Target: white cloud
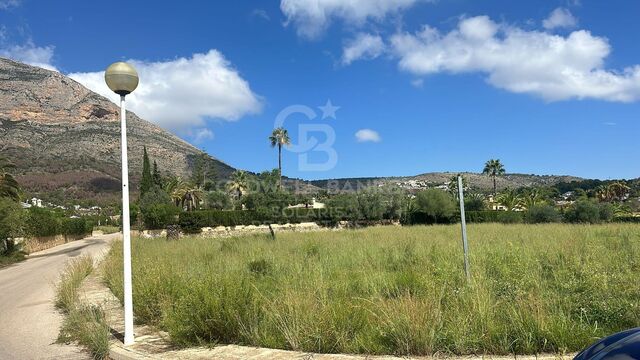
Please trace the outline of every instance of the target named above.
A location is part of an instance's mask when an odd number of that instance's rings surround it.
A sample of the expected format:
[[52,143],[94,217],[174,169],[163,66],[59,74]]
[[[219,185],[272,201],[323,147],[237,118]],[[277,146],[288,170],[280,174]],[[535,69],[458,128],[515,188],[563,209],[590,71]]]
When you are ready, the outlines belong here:
[[296,26],[298,34],[303,37],[311,39],[319,37],[330,24],[333,18],[339,18],[351,24],[360,25],[369,19],[381,20],[389,14],[408,8],[420,1],[426,0],[281,0],[280,6],[281,10],[287,18],[287,24],[292,23]]
[[549,16],[547,19],[543,20],[543,27],[548,30],[559,28],[572,28],[577,25],[578,21],[572,14],[568,9],[562,8],[556,8]]
[[32,41],[28,41],[23,45],[11,45],[0,47],[0,56],[31,65],[40,67],[45,69],[57,71],[56,67],[52,64],[52,60],[54,53],[54,46],[39,47],[34,45]]
[[362,130],[358,130],[355,134],[356,140],[359,142],[380,142],[381,140],[379,133],[373,130],[369,129],[360,129]]
[[343,48],[342,63],[344,65],[349,65],[354,61],[360,59],[372,59],[381,55],[385,50],[385,46],[384,42],[380,36],[360,33],[353,39],[347,42]]
[[214,137],[214,133],[210,130],[206,128],[199,128],[201,129],[196,129],[192,131],[191,137],[194,143],[199,144],[201,144],[208,140],[212,140]]
[[424,84],[424,79],[419,78],[411,81],[411,85],[417,88],[423,88]]
[[[170,61],[158,62],[129,61],[138,71],[141,83],[134,93],[127,96],[127,107],[142,117],[163,127],[181,134],[189,134],[192,129],[201,128],[205,125],[207,119],[211,118],[234,121],[245,115],[259,112],[262,106],[261,99],[251,89],[249,85],[224,57],[221,53],[213,49],[205,54],[195,54],[189,58],[178,58]],[[109,90],[104,81],[104,71],[87,73],[74,73],[69,76],[92,90],[117,102],[119,97]]]
[[418,76],[439,73],[465,73],[480,72],[488,75],[487,81],[494,86],[513,92],[533,94],[550,101],[564,100],[574,98],[582,99],[587,98],[627,102],[640,100],[640,66],[635,66],[619,71],[604,69],[604,63],[611,50],[607,39],[595,36],[583,30],[573,32],[566,37],[538,31],[528,31],[515,27],[497,24],[484,15],[460,20],[457,28],[446,34],[426,25],[416,34],[402,33],[394,35],[391,40],[394,54],[399,58],[399,68]]
[[266,10],[262,9],[254,9],[251,13],[251,17],[254,18],[260,18],[266,21],[270,21],[271,19],[269,15]]
[[0,10],[7,9],[11,7],[16,7],[20,5],[20,1],[18,0],[0,0]]

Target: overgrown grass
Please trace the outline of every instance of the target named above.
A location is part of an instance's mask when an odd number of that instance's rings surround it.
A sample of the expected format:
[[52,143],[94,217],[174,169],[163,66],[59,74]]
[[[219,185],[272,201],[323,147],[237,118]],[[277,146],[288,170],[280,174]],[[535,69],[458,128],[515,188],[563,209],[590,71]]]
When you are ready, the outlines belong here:
[[83,256],[69,262],[60,277],[60,279],[56,287],[56,293],[55,304],[58,309],[66,313],[70,312],[76,308],[78,304],[78,290],[82,282],[93,270],[93,259],[89,256]]
[[103,359],[107,358],[109,351],[110,328],[106,322],[104,311],[100,307],[83,305],[80,301],[78,293],[81,283],[93,270],[93,259],[89,256],[84,256],[70,262],[65,269],[57,286],[55,305],[66,314],[57,342],[64,343],[76,342],[89,350],[94,359]]
[[[187,238],[176,242],[140,238],[133,241],[134,305],[137,321],[158,326],[169,332],[174,343],[180,346],[208,343],[232,343],[316,352],[412,355],[447,354],[530,354],[546,352],[559,353],[577,351],[601,336],[620,330],[640,325],[640,283],[636,280],[640,265],[640,225],[618,224],[592,226],[559,224],[547,225],[515,225],[480,224],[469,226],[472,283],[467,286],[463,272],[459,226],[373,228],[350,231],[306,233],[280,233],[276,242],[265,235],[226,239]],[[116,295],[122,300],[122,256],[120,244],[115,244],[106,262],[105,279]]]
[[100,307],[94,306],[87,306],[81,305],[68,313],[64,321],[58,337],[58,342],[63,343],[69,343],[74,341],[88,349],[94,359],[99,360],[106,359],[109,353],[110,328],[106,322],[104,312]]

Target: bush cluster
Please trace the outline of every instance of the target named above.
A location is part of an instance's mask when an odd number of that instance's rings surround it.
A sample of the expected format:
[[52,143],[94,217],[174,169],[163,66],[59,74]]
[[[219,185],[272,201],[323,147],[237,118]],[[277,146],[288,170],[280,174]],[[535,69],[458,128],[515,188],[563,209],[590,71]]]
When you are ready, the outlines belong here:
[[84,218],[66,218],[60,213],[46,209],[40,208],[31,208],[26,212],[25,223],[25,234],[29,236],[40,237],[60,235],[83,235],[91,233],[94,224],[91,220]]
[[565,221],[573,223],[598,223],[611,221],[613,218],[613,210],[610,204],[604,203],[600,203],[590,200],[578,200],[565,214]]

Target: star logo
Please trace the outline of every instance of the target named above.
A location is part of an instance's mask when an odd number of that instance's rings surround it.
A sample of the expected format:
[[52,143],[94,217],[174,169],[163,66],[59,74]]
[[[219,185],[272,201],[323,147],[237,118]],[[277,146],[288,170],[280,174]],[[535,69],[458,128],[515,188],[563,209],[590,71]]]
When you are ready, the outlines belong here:
[[331,101],[330,98],[324,106],[320,106],[318,107],[323,113],[322,119],[331,118],[336,119],[336,111],[340,109],[340,107],[338,106],[334,106]]

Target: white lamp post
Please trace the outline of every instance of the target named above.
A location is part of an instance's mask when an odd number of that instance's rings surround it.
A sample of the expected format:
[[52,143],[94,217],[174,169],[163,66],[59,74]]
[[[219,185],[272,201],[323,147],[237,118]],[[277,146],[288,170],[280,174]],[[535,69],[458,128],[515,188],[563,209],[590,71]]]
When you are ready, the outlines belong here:
[[122,173],[122,213],[123,235],[124,277],[124,301],[125,323],[124,345],[130,345],[134,343],[133,324],[132,278],[131,261],[131,244],[130,229],[129,206],[128,166],[125,98],[125,97],[137,88],[139,81],[138,75],[135,69],[129,64],[122,62],[116,62],[108,67],[105,73],[105,80],[109,88],[120,96],[121,133]]

